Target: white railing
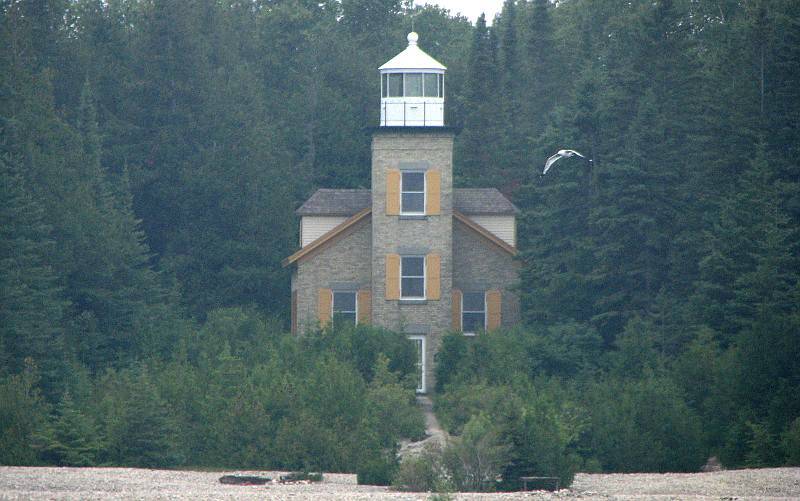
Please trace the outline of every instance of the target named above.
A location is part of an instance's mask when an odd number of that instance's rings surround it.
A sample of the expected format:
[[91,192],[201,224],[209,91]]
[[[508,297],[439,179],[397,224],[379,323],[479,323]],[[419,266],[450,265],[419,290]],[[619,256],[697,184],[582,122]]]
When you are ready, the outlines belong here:
[[384,101],[381,106],[381,115],[380,126],[444,126],[444,102],[418,101],[412,101],[390,102]]

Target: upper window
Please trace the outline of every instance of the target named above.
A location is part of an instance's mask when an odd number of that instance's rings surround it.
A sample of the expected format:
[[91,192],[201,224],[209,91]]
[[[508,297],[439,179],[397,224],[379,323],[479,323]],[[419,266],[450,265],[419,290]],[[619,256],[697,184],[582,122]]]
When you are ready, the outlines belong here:
[[357,309],[356,292],[335,292],[334,290],[332,299],[333,303],[332,308],[334,324],[337,325],[352,325],[356,324],[357,314]]
[[443,97],[443,83],[444,75],[435,73],[383,73],[381,83],[382,97]]
[[387,75],[387,79],[386,83],[384,87],[385,91],[385,97],[403,97],[403,73],[391,73]]
[[404,256],[401,260],[401,298],[410,299],[425,299],[425,278],[424,274],[425,266],[425,258],[422,256]]
[[419,73],[410,73],[405,75],[405,96],[410,97],[423,97],[423,74]]
[[402,172],[401,189],[401,214],[424,214],[425,204],[425,172],[405,171]]
[[465,334],[473,334],[486,329],[486,309],[485,294],[482,292],[477,293],[471,292],[466,292],[462,294],[462,329]]
[[440,75],[429,73],[424,75],[424,92],[425,96],[432,97],[441,97],[441,94],[439,92],[438,78]]

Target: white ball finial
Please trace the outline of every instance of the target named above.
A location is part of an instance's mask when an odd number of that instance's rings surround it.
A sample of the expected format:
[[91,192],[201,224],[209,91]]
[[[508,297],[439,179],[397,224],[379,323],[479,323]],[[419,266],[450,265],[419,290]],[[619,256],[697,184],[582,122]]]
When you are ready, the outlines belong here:
[[409,45],[417,45],[418,39],[419,39],[419,35],[415,32],[414,33],[413,31],[408,34],[407,39],[409,43]]

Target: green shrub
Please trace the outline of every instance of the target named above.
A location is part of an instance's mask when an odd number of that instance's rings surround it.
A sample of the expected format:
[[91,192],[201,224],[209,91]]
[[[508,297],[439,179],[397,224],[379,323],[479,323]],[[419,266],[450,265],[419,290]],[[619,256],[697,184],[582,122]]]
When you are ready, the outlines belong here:
[[36,451],[32,446],[32,439],[35,431],[39,429],[46,420],[47,408],[35,386],[37,381],[34,369],[30,367],[18,375],[0,378],[0,464],[7,465],[32,465],[37,464],[37,456]]
[[765,423],[760,423],[748,422],[749,433],[749,437],[747,441],[748,449],[745,459],[746,466],[755,468],[762,467],[777,466],[782,463],[781,450],[781,446],[777,437],[771,432]]
[[462,436],[451,438],[443,452],[443,463],[454,488],[459,491],[495,491],[496,480],[502,469],[508,463],[510,447],[501,443],[498,431],[491,424],[489,419],[483,413],[472,417],[465,426]]
[[109,371],[100,383],[104,399],[100,404],[103,420],[101,425],[106,441],[102,456],[109,464],[156,468],[174,466],[180,463],[180,459],[175,453],[173,436],[176,429],[175,424],[170,418],[167,405],[152,382],[149,371],[144,365],[134,369],[127,369],[119,372]]
[[781,445],[782,445],[787,465],[796,466],[800,466],[800,417],[793,421],[787,430],[782,435]]
[[442,462],[442,449],[437,445],[428,443],[418,456],[405,458],[400,464],[392,481],[392,486],[397,490],[412,492],[433,492],[447,490],[448,484],[446,471]]
[[648,374],[644,379],[629,381],[609,379],[593,383],[586,389],[587,407],[591,416],[591,426],[588,446],[602,463],[605,471],[630,472],[698,471],[706,456],[702,441],[701,422],[693,409],[689,408],[680,389],[668,379]]
[[360,461],[356,470],[357,478],[357,483],[361,485],[379,485],[383,486],[390,485],[392,479],[396,472],[398,465],[396,458],[394,449],[384,451],[378,450],[366,455]]

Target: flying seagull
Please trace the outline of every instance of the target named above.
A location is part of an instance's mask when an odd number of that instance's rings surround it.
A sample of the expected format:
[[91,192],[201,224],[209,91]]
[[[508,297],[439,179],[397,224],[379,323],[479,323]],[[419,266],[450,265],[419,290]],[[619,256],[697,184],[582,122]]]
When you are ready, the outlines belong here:
[[543,170],[542,175],[546,174],[553,164],[562,158],[566,158],[574,156],[578,156],[582,158],[586,158],[585,156],[574,150],[570,150],[562,149],[555,154],[548,158],[546,162]]

